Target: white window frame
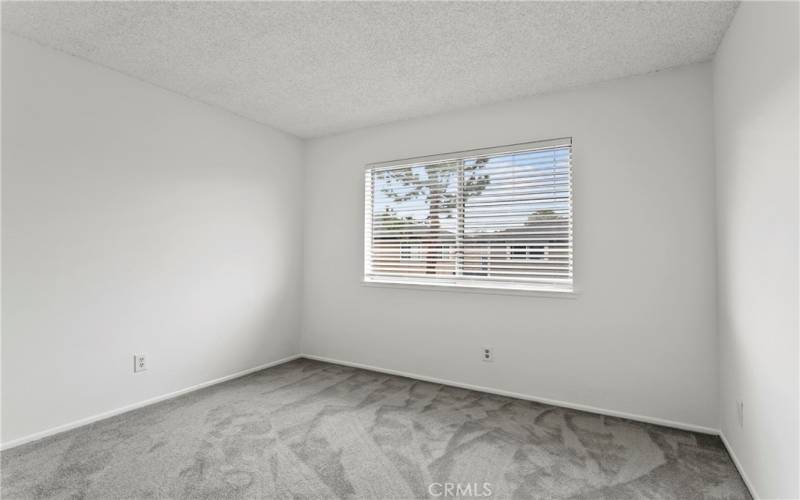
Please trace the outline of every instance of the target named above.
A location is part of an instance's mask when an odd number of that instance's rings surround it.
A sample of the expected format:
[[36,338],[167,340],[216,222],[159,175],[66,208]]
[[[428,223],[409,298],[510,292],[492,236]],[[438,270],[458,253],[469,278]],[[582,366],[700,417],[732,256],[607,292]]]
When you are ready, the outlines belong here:
[[569,146],[574,153],[574,145],[571,137],[562,138],[467,150],[366,164],[360,176],[362,199],[360,204],[362,223],[362,236],[363,244],[361,257],[362,265],[361,283],[366,286],[435,291],[448,291],[510,295],[528,295],[561,298],[575,298],[579,293],[576,285],[574,223],[575,218],[574,197],[574,155],[570,164],[570,238],[572,246],[572,287],[551,286],[546,283],[510,283],[506,284],[494,282],[482,283],[466,283],[460,280],[449,280],[442,278],[427,280],[411,277],[378,277],[368,276],[368,259],[371,243],[370,233],[367,229],[371,216],[366,209],[366,191],[365,180],[367,173],[376,168],[386,168],[417,163],[421,164],[457,160],[466,157],[516,153]]

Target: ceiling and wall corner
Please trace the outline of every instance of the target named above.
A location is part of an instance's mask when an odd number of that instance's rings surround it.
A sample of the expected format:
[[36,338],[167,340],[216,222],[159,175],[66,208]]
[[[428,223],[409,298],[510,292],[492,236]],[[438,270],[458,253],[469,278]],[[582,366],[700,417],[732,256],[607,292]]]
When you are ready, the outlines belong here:
[[213,104],[304,138],[316,137],[398,120],[472,107],[711,59],[736,10],[735,2],[223,2],[2,2],[3,29],[207,103]]

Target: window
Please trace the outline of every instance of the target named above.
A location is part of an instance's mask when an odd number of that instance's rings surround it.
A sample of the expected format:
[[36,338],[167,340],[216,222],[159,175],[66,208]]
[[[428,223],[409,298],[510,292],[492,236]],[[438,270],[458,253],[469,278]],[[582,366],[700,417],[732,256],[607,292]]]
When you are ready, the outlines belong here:
[[465,287],[571,291],[573,282],[571,158],[571,139],[554,140],[370,165],[365,172],[365,282],[372,282],[460,286]]

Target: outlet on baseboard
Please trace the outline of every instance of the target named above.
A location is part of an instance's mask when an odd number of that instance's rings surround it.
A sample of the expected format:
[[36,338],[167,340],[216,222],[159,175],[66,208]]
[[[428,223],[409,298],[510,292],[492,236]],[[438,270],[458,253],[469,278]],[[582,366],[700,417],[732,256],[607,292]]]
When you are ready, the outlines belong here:
[[743,401],[737,401],[737,416],[738,424],[740,428],[743,428],[744,412],[743,405]]
[[134,373],[142,372],[147,370],[146,355],[142,353],[138,354],[134,354]]
[[483,347],[482,350],[482,360],[486,362],[492,362],[493,360],[493,352],[492,348],[488,347]]

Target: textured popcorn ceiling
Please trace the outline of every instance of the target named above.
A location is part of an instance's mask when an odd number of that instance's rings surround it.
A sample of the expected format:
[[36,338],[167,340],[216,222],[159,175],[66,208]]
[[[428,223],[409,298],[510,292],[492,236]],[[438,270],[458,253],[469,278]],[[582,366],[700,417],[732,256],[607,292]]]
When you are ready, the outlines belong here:
[[303,137],[313,137],[386,122],[525,96],[556,89],[632,75],[710,59],[735,12],[735,3],[722,2],[460,3],[441,2],[379,3],[351,2],[2,2],[3,29]]

